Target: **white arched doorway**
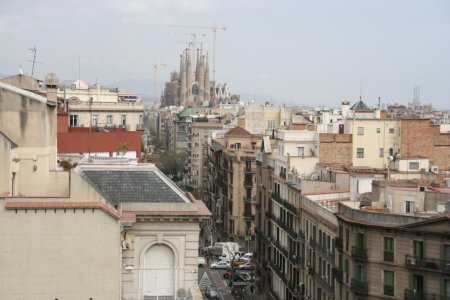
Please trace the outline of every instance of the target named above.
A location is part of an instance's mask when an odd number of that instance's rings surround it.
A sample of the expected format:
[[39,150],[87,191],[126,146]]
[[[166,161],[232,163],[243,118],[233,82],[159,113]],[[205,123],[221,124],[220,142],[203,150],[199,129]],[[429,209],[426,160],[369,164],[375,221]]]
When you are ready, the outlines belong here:
[[144,259],[145,270],[144,273],[144,295],[145,299],[173,299],[175,294],[175,271],[174,267],[175,263],[175,256],[173,251],[169,246],[161,244],[157,244],[152,246],[146,251]]

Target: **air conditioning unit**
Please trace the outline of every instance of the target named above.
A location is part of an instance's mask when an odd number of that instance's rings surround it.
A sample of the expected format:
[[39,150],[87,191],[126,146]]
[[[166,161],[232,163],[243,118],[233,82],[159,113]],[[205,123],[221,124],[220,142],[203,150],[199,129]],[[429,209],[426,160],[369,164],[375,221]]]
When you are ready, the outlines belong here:
[[407,262],[408,264],[413,266],[416,265],[416,258],[412,257],[408,257],[407,260]]
[[431,168],[431,172],[437,174],[439,173],[439,167],[437,166],[432,166]]

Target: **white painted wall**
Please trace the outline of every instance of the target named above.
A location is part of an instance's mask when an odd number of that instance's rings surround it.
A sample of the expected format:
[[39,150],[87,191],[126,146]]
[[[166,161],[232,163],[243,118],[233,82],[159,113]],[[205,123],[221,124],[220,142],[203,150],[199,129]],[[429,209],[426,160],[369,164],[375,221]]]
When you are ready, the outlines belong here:
[[2,244],[6,247],[0,247],[0,281],[0,298],[11,300],[38,300],[59,299],[72,300],[89,299],[102,300],[119,299],[120,293],[120,232],[119,223],[109,215],[100,210],[75,210],[71,209],[65,210],[39,210],[17,211],[4,209],[5,199],[0,199],[0,226],[2,230]]

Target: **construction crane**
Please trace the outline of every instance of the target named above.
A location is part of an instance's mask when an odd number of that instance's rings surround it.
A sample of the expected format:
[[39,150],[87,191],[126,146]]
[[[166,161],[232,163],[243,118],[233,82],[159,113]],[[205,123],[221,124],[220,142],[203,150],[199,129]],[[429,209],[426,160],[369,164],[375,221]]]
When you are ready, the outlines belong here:
[[129,61],[125,61],[126,64],[133,64],[144,65],[148,65],[152,66],[154,72],[153,77],[153,83],[152,100],[156,102],[158,99],[157,100],[158,95],[157,88],[157,84],[158,72],[159,68],[164,67],[167,65],[165,63],[155,62],[149,62]]
[[214,26],[195,26],[175,25],[171,25],[174,27],[194,28],[206,29],[214,31],[213,32],[213,72],[212,79],[215,83],[215,74],[216,54],[216,34],[218,30],[222,30],[226,31],[226,27],[224,26],[219,26],[215,24],[212,25]]
[[[206,34],[189,33],[172,33],[175,35],[187,35],[192,37],[192,43],[191,43],[193,47],[193,50],[196,50],[197,41],[197,37],[200,36],[206,36]],[[204,43],[200,42],[201,45]],[[201,47],[202,49],[202,46]]]

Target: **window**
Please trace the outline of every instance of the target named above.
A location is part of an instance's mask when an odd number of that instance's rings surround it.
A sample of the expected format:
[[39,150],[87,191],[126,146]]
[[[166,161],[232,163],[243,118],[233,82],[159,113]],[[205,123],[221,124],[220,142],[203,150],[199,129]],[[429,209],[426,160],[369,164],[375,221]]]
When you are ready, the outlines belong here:
[[298,147],[298,156],[302,156],[303,158],[304,154],[304,147]]
[[405,200],[405,213],[410,213],[414,212],[415,206],[415,201],[411,201],[407,200],[406,202]]
[[384,295],[394,296],[394,272],[390,271],[384,270]]
[[424,242],[422,241],[413,241],[413,247],[414,255],[415,257],[423,259],[424,257]]
[[94,114],[96,115],[92,115],[92,122],[91,120],[92,124],[90,125],[94,126],[97,126],[98,122],[98,115]]
[[357,148],[357,158],[364,158],[364,148]]
[[235,143],[235,149],[241,149],[241,143]]
[[356,247],[360,249],[365,249],[365,237],[364,233],[357,233],[356,240]]
[[394,154],[393,148],[389,148],[389,156],[393,156]]
[[273,120],[269,120],[268,123],[268,129],[275,129],[275,121]]
[[366,273],[366,269],[364,265],[360,264],[359,263],[356,267],[356,277],[357,281],[362,282],[366,282],[367,275]]
[[357,130],[358,135],[364,135],[364,127],[358,127]]
[[394,128],[389,128],[389,132],[390,134],[394,134]]
[[75,127],[78,126],[78,116],[76,115],[70,115],[70,125],[71,127]]
[[381,133],[381,128],[376,128],[376,133],[379,134]]
[[350,266],[349,268],[350,263],[349,265],[349,260],[347,259],[345,259],[344,269],[346,278],[346,282],[350,281],[349,280],[349,272]]
[[230,234],[234,234],[234,220],[229,220],[229,232]]
[[121,123],[120,123],[122,127],[125,127],[126,125],[126,115],[121,115]]
[[107,125],[112,125],[113,121],[113,116],[111,115],[107,115],[106,120]]
[[394,247],[393,242],[394,244],[394,239],[390,237],[384,237],[384,261],[393,262],[394,260]]
[[409,170],[419,170],[419,162],[409,162]]
[[379,157],[383,157],[384,153],[384,148],[379,148]]

